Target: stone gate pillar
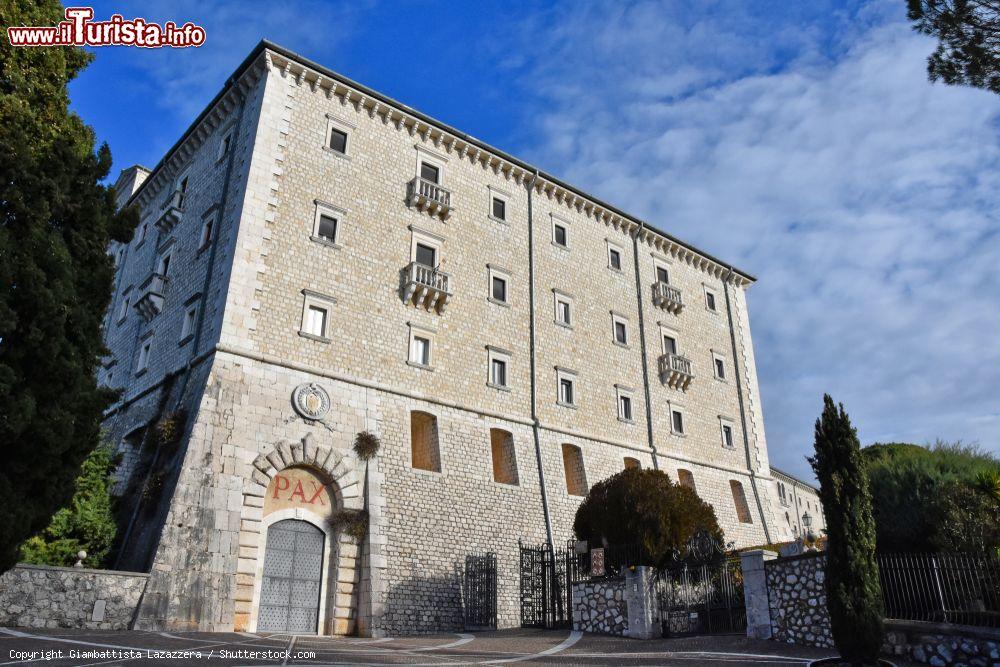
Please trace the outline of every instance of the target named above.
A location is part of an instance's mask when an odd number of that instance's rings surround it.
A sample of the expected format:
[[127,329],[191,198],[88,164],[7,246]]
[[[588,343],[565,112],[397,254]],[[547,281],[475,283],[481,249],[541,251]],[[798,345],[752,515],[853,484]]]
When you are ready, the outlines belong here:
[[767,639],[771,638],[771,623],[765,567],[765,562],[774,559],[778,556],[775,552],[757,549],[740,553],[743,578],[745,603],[747,620],[747,634],[748,638]]

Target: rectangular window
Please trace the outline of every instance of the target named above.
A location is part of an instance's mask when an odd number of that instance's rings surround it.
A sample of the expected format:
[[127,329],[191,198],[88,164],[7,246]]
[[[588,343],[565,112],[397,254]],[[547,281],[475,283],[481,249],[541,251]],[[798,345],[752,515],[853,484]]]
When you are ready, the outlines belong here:
[[609,247],[609,266],[611,269],[621,271],[621,254],[618,249]]
[[320,337],[326,337],[328,311],[322,307],[314,305],[307,306],[306,320],[304,330],[309,334]]
[[415,255],[415,261],[420,264],[433,268],[437,265],[436,259],[437,249],[432,246],[417,242],[416,246]]
[[562,450],[567,493],[572,496],[585,496],[589,488],[587,482],[582,450],[577,446],[566,443],[562,443]]
[[185,198],[189,183],[189,175],[184,175],[179,181],[177,189],[181,194],[177,201],[178,201],[178,207],[183,209],[185,202]]
[[557,324],[563,325],[568,327],[572,325],[571,310],[571,297],[555,292],[555,320]]
[[506,221],[506,202],[502,199],[498,197],[492,197],[492,216],[499,220]]
[[725,380],[726,378],[726,373],[725,362],[723,358],[717,354],[713,353],[713,365],[716,379]]
[[627,325],[624,319],[617,316],[613,316],[613,332],[614,342],[620,345],[628,345],[628,338]]
[[495,300],[505,303],[507,302],[507,280],[500,276],[492,276],[491,292],[492,298]]
[[753,522],[746,496],[742,483],[736,480],[731,480],[730,484],[738,519],[742,523],[752,524]]
[[191,305],[186,309],[182,323],[181,334],[180,339],[182,342],[193,336],[197,311],[197,305]]
[[723,446],[730,449],[734,448],[733,438],[733,434],[732,427],[727,424],[723,424],[722,426]]
[[417,335],[412,336],[410,348],[410,361],[415,364],[426,366],[430,366],[430,352],[431,342],[429,338]]
[[663,350],[664,354],[677,354],[677,344],[676,339],[672,336],[664,334],[663,337]]
[[559,402],[565,405],[574,405],[574,383],[572,379],[564,377],[559,379]]
[[697,491],[694,477],[690,470],[684,469],[678,469],[678,483],[682,486],[684,486],[697,493]]
[[336,243],[337,229],[338,223],[337,219],[327,214],[321,213],[318,218],[315,235],[320,238],[328,241],[332,243]]
[[334,151],[341,154],[346,154],[347,150],[347,133],[337,128],[331,128],[330,133],[329,148]]
[[167,276],[169,270],[171,259],[171,253],[165,253],[159,258],[156,272],[162,276]]
[[507,387],[507,363],[504,359],[495,358],[491,360],[491,383],[498,387]]
[[151,351],[151,340],[146,340],[141,346],[139,352],[137,364],[137,372],[141,372],[147,370]]
[[215,219],[214,215],[210,215],[203,220],[199,243],[199,250],[206,247],[212,242]]
[[411,411],[411,463],[413,468],[433,472],[441,473],[441,461],[437,420],[434,415],[420,411]]
[[143,244],[147,236],[148,230],[148,223],[142,223],[139,227],[138,233],[136,235],[136,246]]
[[671,421],[672,433],[681,435],[684,434],[684,429],[683,414],[678,410],[675,409],[671,411]]
[[421,162],[420,173],[421,179],[435,184],[439,184],[440,174],[440,168],[427,162]]
[[661,266],[656,266],[656,276],[657,282],[662,283],[669,284],[669,275],[668,271],[665,267]]
[[622,394],[618,398],[618,405],[619,419],[626,421],[633,421],[632,408],[632,400],[630,396]]
[[120,323],[127,318],[130,302],[131,292],[130,294],[130,287],[123,295],[118,314],[118,322]]
[[229,132],[224,135],[220,142],[217,160],[221,160],[230,152],[233,136],[233,132]]
[[706,291],[706,307],[711,311],[717,311],[716,303],[716,299],[715,294],[709,291]]
[[553,228],[553,242],[557,245],[563,247],[567,247],[568,243],[567,238],[567,230],[565,226],[558,223],[554,223]]
[[518,486],[519,482],[513,438],[510,432],[494,428],[490,428],[490,435],[494,482]]
[[624,470],[641,470],[642,466],[639,460],[633,457],[624,457]]

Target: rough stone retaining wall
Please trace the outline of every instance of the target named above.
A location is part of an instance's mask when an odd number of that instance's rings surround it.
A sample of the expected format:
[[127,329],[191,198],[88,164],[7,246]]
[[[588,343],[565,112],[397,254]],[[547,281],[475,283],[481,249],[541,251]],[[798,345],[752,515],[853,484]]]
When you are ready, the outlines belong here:
[[886,656],[942,667],[954,665],[967,665],[971,667],[986,667],[1000,664],[1000,630],[995,629],[932,623],[890,620],[886,622],[886,633],[882,651]]
[[148,578],[148,574],[138,573],[19,564],[0,577],[0,626],[12,626],[44,628],[128,629]]
[[768,605],[770,612],[772,639],[794,644],[826,648],[833,648],[829,616],[826,608],[825,573],[826,556],[820,553],[808,553],[803,555],[768,561],[764,564],[768,593]]
[[628,603],[625,599],[625,578],[615,578],[576,583],[573,587],[573,629],[581,631],[607,635],[624,636],[628,633],[629,625]]

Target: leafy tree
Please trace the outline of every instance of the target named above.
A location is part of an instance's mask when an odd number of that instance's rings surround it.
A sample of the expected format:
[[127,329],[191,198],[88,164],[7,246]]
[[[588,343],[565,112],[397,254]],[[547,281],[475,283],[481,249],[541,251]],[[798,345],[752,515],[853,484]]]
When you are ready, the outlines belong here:
[[[106,145],[95,152],[93,131],[68,109],[67,83],[88,63],[90,56],[77,47],[15,48],[5,43],[0,50],[0,435],[4,464],[0,469],[0,573],[15,563],[21,541],[45,528],[54,512],[69,501],[83,460],[98,444],[100,419],[112,396],[96,386],[95,371],[102,352],[101,321],[109,302],[114,266],[106,253],[110,239],[128,241],[135,223],[134,213],[116,215],[112,190],[100,184],[110,169],[111,157]],[[0,25],[53,25],[63,17],[63,9],[56,0],[0,3]]]
[[113,484],[111,474],[118,460],[109,444],[104,444],[95,449],[84,461],[81,473],[76,482],[76,491],[69,505],[57,511],[46,529],[41,533],[28,539],[21,547],[22,561],[30,563],[63,566],[69,566],[74,564],[81,549],[88,552],[84,564],[90,567],[99,567],[103,565],[114,540],[116,529],[111,491]]
[[867,466],[871,486],[878,550],[882,552],[917,552],[938,551],[961,552],[991,550],[1000,546],[1000,461],[975,447],[939,442],[929,447],[902,443],[876,444],[861,450]]
[[824,395],[824,411],[815,426],[815,455],[809,459],[820,483],[820,496],[827,522],[826,580],[827,604],[835,646],[843,658],[853,664],[873,663],[877,661],[883,633],[881,587],[875,556],[876,537],[867,472],[857,435],[842,405],[836,406],[829,395]]
[[941,80],[950,85],[970,85],[1000,93],[1000,0],[907,0],[909,18],[916,31],[939,38],[938,47],[928,59],[928,75],[931,81]]
[[723,536],[712,507],[700,499],[694,491],[671,481],[663,471],[645,469],[627,469],[595,484],[576,512],[574,530],[578,539],[585,540],[593,547],[612,545],[639,545],[650,557],[653,565],[663,566],[677,553],[682,553],[691,537],[699,530],[705,528],[720,544]]

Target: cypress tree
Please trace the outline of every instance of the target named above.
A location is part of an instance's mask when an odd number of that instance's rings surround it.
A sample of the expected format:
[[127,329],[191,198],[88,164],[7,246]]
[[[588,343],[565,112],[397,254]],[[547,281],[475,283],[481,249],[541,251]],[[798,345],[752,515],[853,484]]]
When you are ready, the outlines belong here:
[[820,483],[820,496],[827,522],[828,539],[825,578],[827,601],[834,643],[842,658],[854,665],[877,662],[883,635],[883,619],[882,596],[878,569],[875,557],[876,533],[867,472],[856,431],[842,405],[835,405],[830,395],[824,395],[824,411],[815,424],[815,455],[809,459]]
[[[93,130],[69,110],[68,83],[86,66],[91,56],[77,47],[15,48],[4,42],[0,51],[0,453],[0,573],[15,563],[21,541],[45,528],[55,511],[68,503],[85,457],[99,445],[101,417],[114,395],[97,387],[95,373],[102,353],[102,318],[109,303],[114,269],[107,251],[110,240],[129,241],[135,222],[134,213],[116,215],[113,191],[101,183],[110,170],[111,156],[106,144],[96,151]],[[0,12],[1,25],[55,25],[63,16],[63,7],[54,0],[3,3]]]

